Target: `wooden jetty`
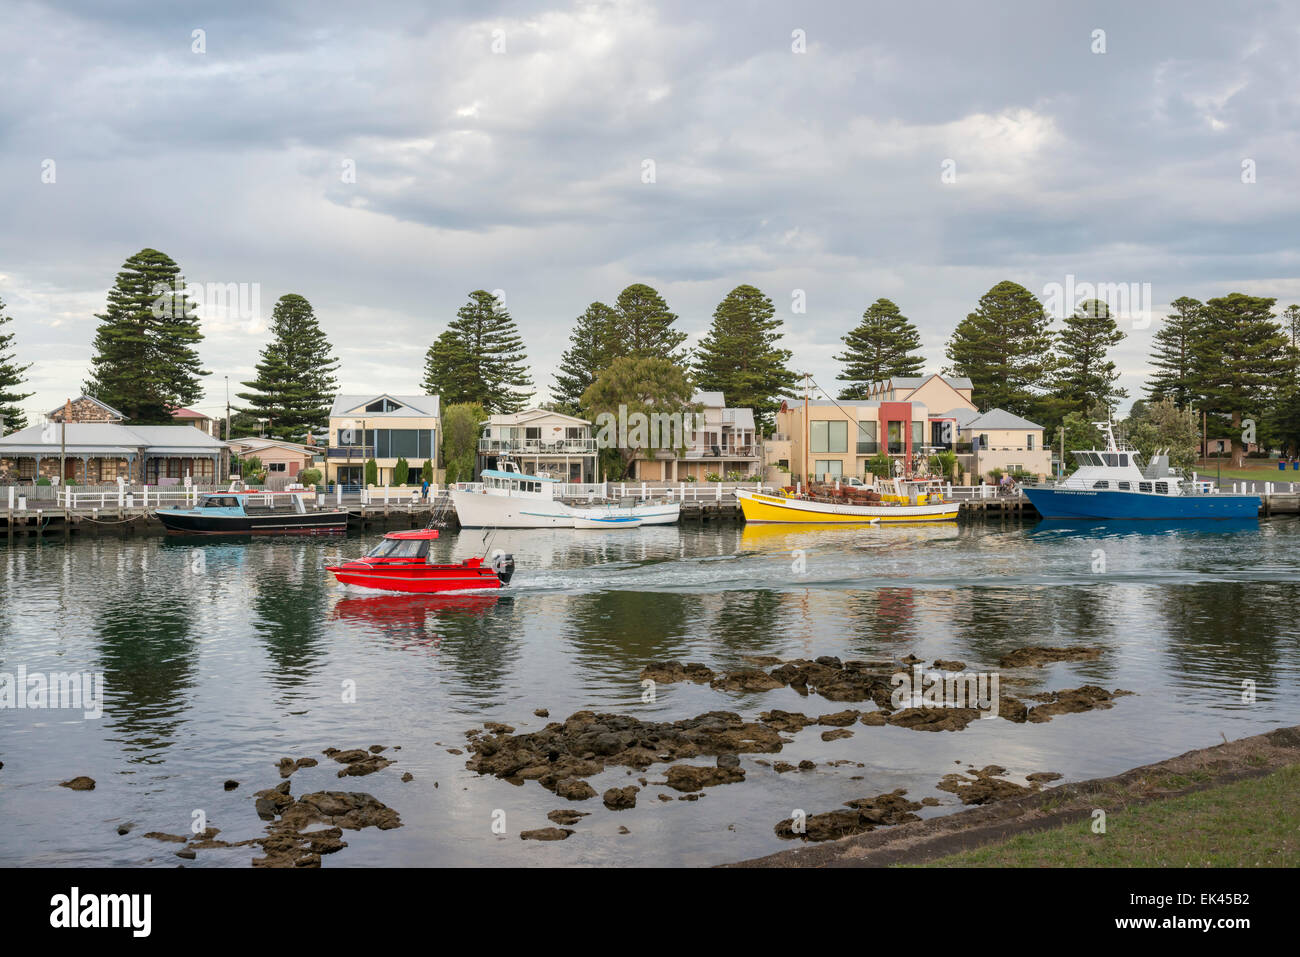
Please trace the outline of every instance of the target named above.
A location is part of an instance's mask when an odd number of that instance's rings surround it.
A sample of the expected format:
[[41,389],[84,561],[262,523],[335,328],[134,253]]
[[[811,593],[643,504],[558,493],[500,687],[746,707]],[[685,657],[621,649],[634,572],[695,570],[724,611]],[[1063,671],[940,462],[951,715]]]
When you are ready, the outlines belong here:
[[[7,543],[30,538],[66,538],[110,534],[132,536],[166,532],[154,513],[161,507],[176,507],[183,496],[196,497],[198,490],[179,491],[168,500],[153,491],[151,500],[141,492],[119,494],[119,490],[65,497],[27,498],[13,489],[0,490],[0,533]],[[306,507],[344,507],[349,513],[348,531],[388,530],[425,527],[434,522],[456,527],[449,493],[444,489],[421,501],[410,489],[371,489],[348,498],[332,491]],[[597,502],[625,503],[668,499],[680,501],[682,522],[735,522],[743,520],[733,487],[702,483],[696,489],[610,482],[561,499],[576,505]],[[1038,513],[1023,495],[1003,492],[991,486],[947,488],[947,493],[960,502],[959,522],[1022,518],[1031,519]],[[1300,486],[1287,483],[1239,483],[1232,490],[1261,494],[1261,517],[1300,514]],[[598,487],[605,495],[594,494]],[[747,483],[738,487],[757,487]]]

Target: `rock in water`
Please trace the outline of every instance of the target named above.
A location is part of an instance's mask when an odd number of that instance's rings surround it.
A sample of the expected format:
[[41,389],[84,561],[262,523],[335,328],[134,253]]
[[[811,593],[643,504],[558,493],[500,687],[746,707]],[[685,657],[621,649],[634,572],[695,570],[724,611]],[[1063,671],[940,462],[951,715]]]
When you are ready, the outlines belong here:
[[555,841],[567,839],[574,831],[568,828],[547,827],[539,829],[524,831],[520,834],[521,839],[526,840]]

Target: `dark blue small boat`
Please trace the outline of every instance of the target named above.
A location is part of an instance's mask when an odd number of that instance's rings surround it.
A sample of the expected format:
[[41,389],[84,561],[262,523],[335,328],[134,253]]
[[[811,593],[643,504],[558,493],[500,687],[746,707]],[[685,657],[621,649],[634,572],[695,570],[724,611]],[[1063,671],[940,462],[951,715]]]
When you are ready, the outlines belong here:
[[219,492],[200,495],[195,507],[190,509],[160,509],[155,513],[168,531],[192,534],[325,534],[346,532],[348,512],[341,509],[307,509],[304,500],[305,492],[276,493],[256,492]]

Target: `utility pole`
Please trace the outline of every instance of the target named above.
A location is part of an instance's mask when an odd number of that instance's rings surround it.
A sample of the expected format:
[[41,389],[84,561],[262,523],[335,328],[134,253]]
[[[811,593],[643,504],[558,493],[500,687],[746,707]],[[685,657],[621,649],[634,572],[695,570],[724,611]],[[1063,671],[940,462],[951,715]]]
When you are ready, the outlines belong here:
[[223,468],[224,477],[219,476],[219,481],[223,483],[229,478],[229,459],[230,421],[229,384],[229,378],[226,374],[225,379],[226,399],[225,432],[224,439],[227,445],[222,454]]
[[61,452],[60,457],[59,484],[62,484],[66,475],[66,429],[71,412],[71,406],[70,399],[65,399],[64,417],[61,426]]

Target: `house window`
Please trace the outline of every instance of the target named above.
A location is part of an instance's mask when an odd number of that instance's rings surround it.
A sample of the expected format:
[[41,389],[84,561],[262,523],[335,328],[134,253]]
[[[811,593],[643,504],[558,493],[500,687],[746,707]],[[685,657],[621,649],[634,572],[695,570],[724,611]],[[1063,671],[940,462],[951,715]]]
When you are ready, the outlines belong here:
[[1034,447],[1034,435],[1031,433],[1026,435],[1026,447],[1028,451],[1033,451]]
[[394,402],[386,397],[385,397],[366,406],[366,412],[371,413],[388,413],[403,408],[400,404]]
[[267,466],[269,472],[285,472],[287,469],[285,462],[270,462]]
[[825,477],[830,481],[834,481],[838,479],[842,476],[842,462],[836,458],[831,460],[816,460],[814,465],[815,471],[815,478],[819,479]]
[[829,446],[826,451],[833,453],[846,453],[848,449],[848,423],[843,421],[829,423]]

